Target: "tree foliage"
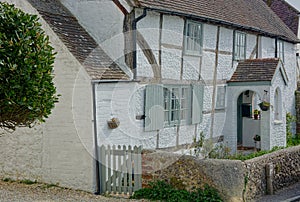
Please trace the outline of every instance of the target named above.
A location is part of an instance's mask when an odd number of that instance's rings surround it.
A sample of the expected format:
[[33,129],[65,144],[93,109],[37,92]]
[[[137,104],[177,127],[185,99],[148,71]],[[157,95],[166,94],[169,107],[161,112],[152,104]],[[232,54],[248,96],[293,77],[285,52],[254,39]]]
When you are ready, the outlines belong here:
[[13,130],[17,127],[30,127],[37,122],[44,122],[50,113],[58,99],[53,81],[53,67],[55,55],[54,50],[50,45],[48,36],[46,36],[36,15],[27,14],[13,6],[6,3],[0,3],[0,127],[6,129]]

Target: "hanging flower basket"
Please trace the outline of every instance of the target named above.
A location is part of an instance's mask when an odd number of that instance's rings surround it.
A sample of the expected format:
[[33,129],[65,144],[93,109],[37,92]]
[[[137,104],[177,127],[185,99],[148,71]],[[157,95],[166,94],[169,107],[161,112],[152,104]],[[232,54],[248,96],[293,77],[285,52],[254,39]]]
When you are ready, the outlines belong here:
[[261,141],[261,139],[260,135],[258,135],[256,134],[253,138],[253,139],[255,142],[260,141]]
[[259,107],[260,107],[262,111],[268,111],[270,107],[270,103],[268,102],[262,101],[264,102],[259,103]]
[[111,120],[107,121],[108,126],[110,129],[114,129],[118,127],[120,124],[120,122],[118,118],[112,118]]

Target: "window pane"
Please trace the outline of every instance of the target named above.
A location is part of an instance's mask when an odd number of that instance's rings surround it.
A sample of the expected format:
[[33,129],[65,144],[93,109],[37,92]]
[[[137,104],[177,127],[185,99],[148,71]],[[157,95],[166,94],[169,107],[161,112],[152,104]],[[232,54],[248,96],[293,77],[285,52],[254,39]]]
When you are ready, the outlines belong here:
[[168,88],[164,88],[163,90],[164,98],[164,121],[165,125],[169,125],[169,118],[170,102],[170,92]]
[[185,85],[181,86],[175,87],[174,86],[170,88],[164,88],[164,125],[167,126],[173,126],[181,123],[185,124],[189,123],[188,122],[189,113],[191,113],[190,105],[191,99],[191,86],[189,85]]
[[181,110],[181,120],[186,120],[186,117],[185,110]]
[[196,23],[192,22],[187,22],[186,35],[186,39],[185,50],[199,54],[201,50],[201,42],[202,38],[201,33],[201,24]]
[[237,60],[244,59],[246,58],[245,54],[246,48],[246,34],[238,32],[235,33],[235,38],[234,43],[235,41],[234,48],[234,59]]
[[179,97],[179,88],[173,88],[172,91],[172,97],[177,98]]
[[277,49],[278,53],[278,57],[284,62],[284,42],[279,40],[277,43],[278,48]]
[[165,111],[164,114],[164,120],[167,125],[169,122],[169,111]]
[[188,105],[188,90],[190,89],[186,88],[182,88],[181,91],[180,110],[181,108],[180,113],[180,120],[187,121]]

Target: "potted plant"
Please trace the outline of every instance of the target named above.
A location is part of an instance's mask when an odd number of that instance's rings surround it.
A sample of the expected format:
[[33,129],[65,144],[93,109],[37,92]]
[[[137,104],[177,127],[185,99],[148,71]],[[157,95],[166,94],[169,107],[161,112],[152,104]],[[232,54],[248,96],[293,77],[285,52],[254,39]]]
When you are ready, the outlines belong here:
[[269,110],[270,104],[269,102],[264,101],[260,103],[259,104],[259,105],[262,111],[266,111]]
[[260,143],[261,139],[260,135],[256,134],[253,138],[255,145],[255,152],[257,149],[260,150]]
[[255,109],[254,112],[254,119],[257,119],[255,120],[259,119],[260,111],[257,109]]

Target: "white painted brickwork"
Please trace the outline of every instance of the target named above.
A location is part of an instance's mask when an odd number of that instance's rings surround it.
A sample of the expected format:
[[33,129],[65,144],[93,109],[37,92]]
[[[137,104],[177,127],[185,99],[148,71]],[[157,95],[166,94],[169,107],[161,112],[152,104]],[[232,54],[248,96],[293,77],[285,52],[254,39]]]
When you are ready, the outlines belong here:
[[[46,123],[37,126],[31,129],[17,129],[13,134],[5,133],[0,139],[0,148],[1,152],[0,159],[0,171],[1,177],[10,177],[16,179],[26,179],[37,180],[42,182],[58,184],[62,186],[90,191],[94,191],[93,182],[93,138],[91,86],[90,80],[80,64],[76,60],[45,22],[41,19],[45,32],[50,38],[51,44],[57,53],[54,66],[55,82],[57,89],[57,93],[61,95],[58,103]],[[1,2],[7,2],[12,3],[26,12],[38,14],[27,1],[12,0],[8,1],[1,0]]]

